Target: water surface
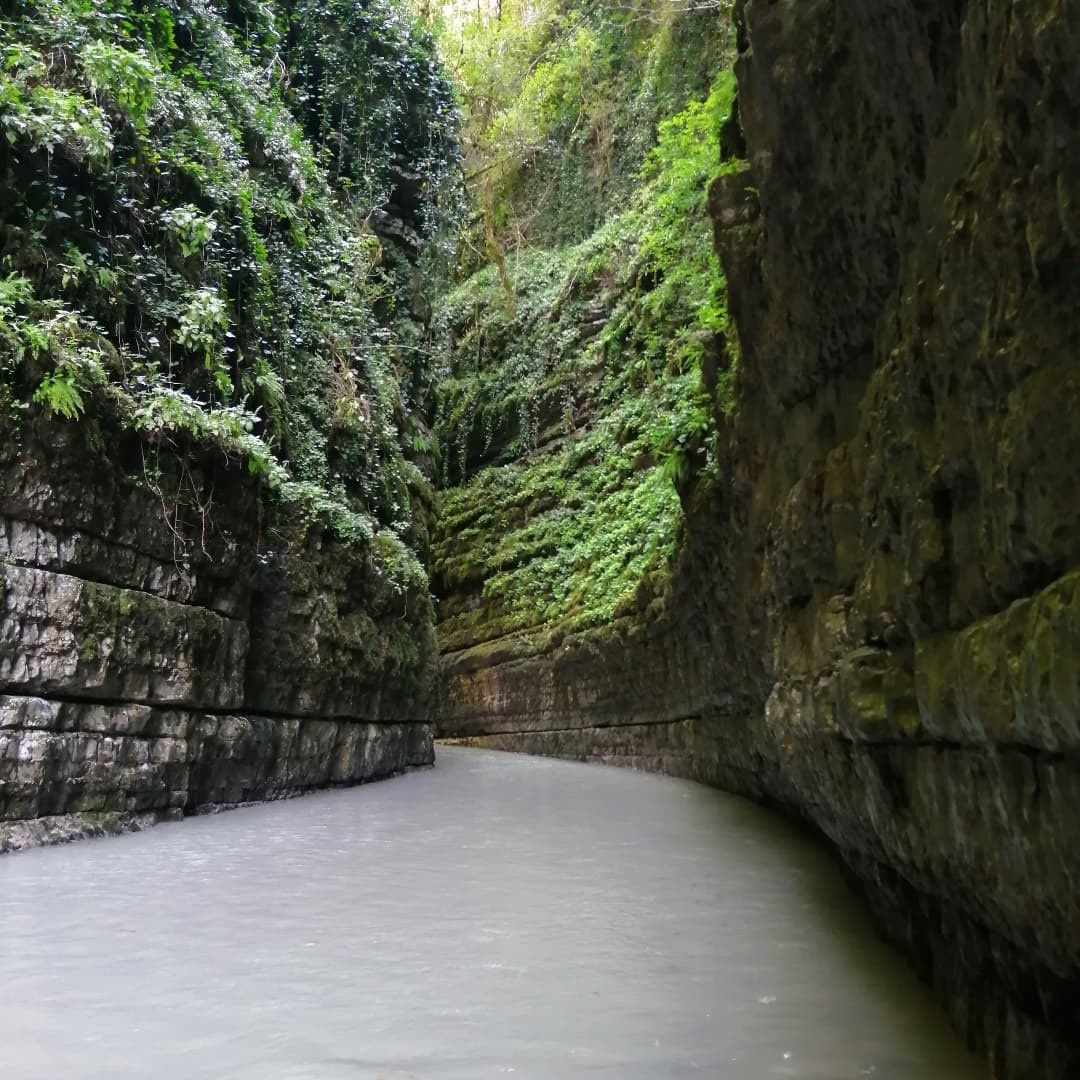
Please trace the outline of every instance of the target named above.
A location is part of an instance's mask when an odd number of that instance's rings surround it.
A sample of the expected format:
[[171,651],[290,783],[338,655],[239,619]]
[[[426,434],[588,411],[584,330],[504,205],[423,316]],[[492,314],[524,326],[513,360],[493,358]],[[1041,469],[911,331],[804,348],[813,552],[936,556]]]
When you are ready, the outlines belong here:
[[801,1079],[966,1080],[984,1076],[898,958],[876,940],[829,858],[802,837],[752,805],[701,786],[619,770],[444,748],[435,769],[383,783],[168,825],[140,834],[0,858],[0,983],[3,987],[0,1075],[8,1080],[469,1080],[514,1076],[515,1080]]

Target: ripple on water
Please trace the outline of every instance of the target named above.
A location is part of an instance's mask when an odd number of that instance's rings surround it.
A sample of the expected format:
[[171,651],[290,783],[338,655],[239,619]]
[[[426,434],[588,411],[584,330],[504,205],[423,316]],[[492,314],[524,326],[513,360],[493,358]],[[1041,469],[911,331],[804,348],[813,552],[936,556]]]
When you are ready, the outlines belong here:
[[511,1075],[517,1080],[677,1080],[683,1076],[732,1080],[974,1080],[982,1075],[900,961],[875,939],[831,862],[803,838],[755,807],[704,787],[634,773],[448,748],[436,769],[384,783],[159,827],[151,832],[0,858],[0,978],[6,988],[0,1076],[14,1080],[294,1080],[470,1080]]

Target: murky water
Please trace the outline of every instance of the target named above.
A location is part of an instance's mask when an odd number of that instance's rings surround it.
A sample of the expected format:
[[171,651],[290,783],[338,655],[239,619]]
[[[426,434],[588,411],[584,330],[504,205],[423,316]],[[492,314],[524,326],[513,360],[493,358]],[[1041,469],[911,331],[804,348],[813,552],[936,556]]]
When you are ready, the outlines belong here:
[[633,1080],[811,1078],[818,1080],[962,1080],[983,1076],[898,959],[875,940],[828,858],[761,810],[703,787],[629,772],[478,752],[443,750],[437,769],[389,782],[160,827],[147,833],[0,858],[0,1076],[7,1080],[480,1080],[513,1075],[516,1080]]

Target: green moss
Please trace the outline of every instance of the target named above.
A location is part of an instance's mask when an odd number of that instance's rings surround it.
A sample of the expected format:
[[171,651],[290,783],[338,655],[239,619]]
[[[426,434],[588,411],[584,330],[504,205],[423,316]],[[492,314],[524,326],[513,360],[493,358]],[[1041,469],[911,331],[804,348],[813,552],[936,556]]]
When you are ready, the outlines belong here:
[[733,79],[724,72],[705,99],[691,104],[661,125],[631,203],[581,244],[549,250],[523,250],[507,258],[505,277],[494,266],[483,269],[444,298],[436,323],[450,362],[441,382],[436,432],[443,450],[441,507],[434,551],[437,586],[443,601],[439,635],[445,650],[516,632],[594,627],[647,607],[664,589],[668,568],[678,546],[682,516],[677,486],[715,467],[712,418],[725,404],[730,372],[719,372],[716,401],[703,385],[702,369],[722,355],[718,337],[728,328],[725,295],[704,202],[708,182],[721,165],[716,135],[731,106]]
[[72,624],[77,634],[77,652],[81,662],[95,663],[103,658],[101,642],[107,639],[114,642],[135,624],[141,631],[145,628],[147,640],[158,642],[169,640],[168,609],[158,599],[139,592],[85,580],[81,585],[77,617]]
[[[416,347],[400,272],[443,227],[453,200],[457,120],[450,86],[435,61],[434,43],[394,0],[319,5],[240,2],[221,9],[186,0],[148,6],[140,0],[16,0],[0,13],[0,181],[6,209],[0,228],[0,344],[4,408],[9,418],[32,402],[61,422],[102,418],[138,432],[151,450],[184,454],[192,444],[222,452],[273,487],[285,508],[327,521],[342,538],[366,545],[382,530],[404,537],[424,510],[413,502],[414,476],[404,432],[422,424],[411,389],[428,381],[428,351]],[[408,240],[403,254],[372,229],[391,205]],[[414,190],[399,177],[422,170],[428,182]]]

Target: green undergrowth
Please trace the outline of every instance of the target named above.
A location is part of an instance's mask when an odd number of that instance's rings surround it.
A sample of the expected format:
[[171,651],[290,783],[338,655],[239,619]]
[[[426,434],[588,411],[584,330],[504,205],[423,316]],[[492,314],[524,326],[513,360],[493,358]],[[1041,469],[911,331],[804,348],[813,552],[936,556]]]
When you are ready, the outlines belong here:
[[583,241],[634,195],[637,172],[655,141],[658,123],[707,95],[714,75],[724,66],[728,40],[728,3],[693,4],[680,0],[498,0],[455,0],[438,5],[420,5],[442,9],[437,28],[446,61],[456,78],[465,116],[463,135],[466,171],[476,210],[462,248],[463,265],[470,271],[505,252]]
[[[662,593],[682,527],[678,486],[715,470],[713,416],[726,402],[731,372],[717,369],[723,354],[718,341],[727,328],[726,299],[705,204],[707,185],[721,168],[717,134],[732,105],[733,77],[724,71],[706,95],[661,124],[630,203],[580,244],[548,250],[521,250],[506,259],[505,276],[489,265],[445,297],[436,324],[451,362],[440,383],[438,420],[443,488],[434,560],[442,609],[439,640],[446,651],[514,632],[555,627],[578,631],[641,609]],[[712,366],[718,400],[706,392],[702,369]]]
[[[428,484],[408,457],[423,420],[414,396],[429,380],[428,357],[408,308],[421,248],[445,232],[457,170],[456,105],[435,60],[434,43],[390,0],[357,5],[341,0],[235,0],[226,6],[198,0],[8,0],[0,5],[0,305],[0,404],[9,420],[42,409],[58,423],[113,425],[138,432],[154,454],[192,445],[225,455],[267,487],[289,516],[323,522],[345,539],[390,552],[396,575],[416,586],[426,580],[410,531]],[[392,217],[403,242],[388,239],[382,226]],[[423,185],[401,181],[422,174]]]

